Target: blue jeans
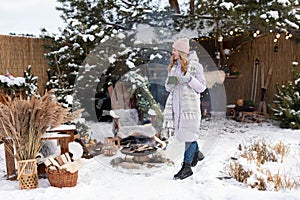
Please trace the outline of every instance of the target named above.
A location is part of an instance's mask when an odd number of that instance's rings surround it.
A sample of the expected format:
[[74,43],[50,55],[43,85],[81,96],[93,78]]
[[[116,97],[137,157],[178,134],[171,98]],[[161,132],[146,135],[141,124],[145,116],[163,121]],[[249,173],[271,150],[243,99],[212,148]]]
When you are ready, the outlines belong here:
[[184,161],[186,163],[191,163],[193,159],[193,157],[196,151],[198,151],[199,147],[198,149],[198,145],[197,141],[193,141],[195,142],[185,142],[185,146]]

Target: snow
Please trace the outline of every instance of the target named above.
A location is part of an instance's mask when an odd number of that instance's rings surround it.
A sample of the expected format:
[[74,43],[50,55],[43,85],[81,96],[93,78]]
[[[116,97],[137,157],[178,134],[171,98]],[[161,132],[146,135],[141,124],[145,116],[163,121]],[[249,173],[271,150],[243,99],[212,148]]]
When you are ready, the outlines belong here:
[[228,10],[234,7],[234,4],[230,2],[231,3],[229,3],[224,2],[219,5],[222,6],[223,6]]
[[58,131],[71,130],[75,130],[76,128],[76,126],[74,125],[61,125],[57,127],[51,129],[51,131]]
[[71,95],[67,95],[65,98],[65,100],[68,104],[72,105],[73,101],[73,96]]
[[13,77],[13,76],[9,74],[7,75],[0,75],[0,82],[7,85],[8,86],[21,86],[25,84],[25,78],[21,77]]
[[[300,145],[299,138],[300,130],[281,129],[269,122],[259,123],[242,123],[227,119],[221,115],[214,113],[210,121],[202,120],[201,134],[198,142],[206,157],[193,170],[195,175],[184,180],[173,180],[172,177],[180,168],[182,160],[182,154],[183,146],[172,137],[166,150],[161,150],[167,157],[172,159],[175,164],[163,166],[153,169],[143,169],[129,170],[110,167],[109,162],[113,157],[106,157],[101,154],[91,159],[84,159],[84,164],[79,171],[79,176],[77,184],[74,188],[64,188],[62,189],[51,187],[47,179],[39,179],[39,184],[38,188],[30,190],[20,190],[17,181],[10,181],[5,178],[4,144],[0,144],[0,190],[1,198],[6,200],[15,199],[88,199],[90,200],[97,199],[109,200],[114,199],[128,199],[133,200],[137,199],[150,200],[158,199],[171,200],[182,199],[186,200],[205,199],[221,200],[226,199],[261,199],[265,200],[300,199],[300,189],[295,189],[283,191],[260,191],[247,186],[232,179],[215,178],[224,176],[224,167],[232,155],[234,155],[239,144],[245,144],[260,138],[273,143],[281,141],[288,145],[290,149],[289,156],[284,168],[295,176],[300,176],[300,169]],[[101,122],[97,123],[88,121],[85,123],[90,127],[92,132],[91,137],[103,142],[103,138],[112,135],[112,124]],[[255,182],[257,177],[251,176],[248,181]],[[256,166],[250,166],[245,160],[244,164],[250,169]],[[275,167],[270,165],[270,170],[279,170]]]
[[57,138],[61,137],[62,138],[67,136],[68,137],[70,136],[67,134],[62,134],[58,132],[53,132],[51,133],[45,133],[43,136],[43,138]]
[[130,69],[131,67],[131,69],[135,67],[135,64],[129,60],[126,60],[126,64]]
[[299,25],[297,25],[297,24],[286,19],[285,22],[290,25],[290,26],[296,28],[294,29],[299,29]]
[[116,54],[113,54],[109,57],[108,58],[109,63],[113,64],[116,60],[116,56],[117,58]]

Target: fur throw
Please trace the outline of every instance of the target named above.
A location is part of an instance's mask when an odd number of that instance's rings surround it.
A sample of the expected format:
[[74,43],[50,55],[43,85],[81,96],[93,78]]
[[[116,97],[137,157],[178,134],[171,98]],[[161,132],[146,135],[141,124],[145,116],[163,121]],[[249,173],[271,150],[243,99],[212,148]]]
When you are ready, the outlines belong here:
[[225,72],[222,70],[217,70],[213,71],[210,71],[204,72],[205,80],[206,78],[206,84],[207,88],[211,88],[216,84],[222,84],[224,82],[225,78]]

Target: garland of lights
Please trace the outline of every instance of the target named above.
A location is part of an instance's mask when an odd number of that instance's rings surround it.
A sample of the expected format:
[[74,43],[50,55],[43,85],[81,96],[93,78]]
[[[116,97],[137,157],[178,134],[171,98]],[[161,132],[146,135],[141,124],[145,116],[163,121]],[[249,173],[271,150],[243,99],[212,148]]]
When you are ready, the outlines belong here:
[[[205,36],[193,39],[199,42],[207,40],[212,40],[212,39],[216,40],[219,44],[223,43],[224,39],[224,37],[237,37],[245,35],[245,30],[238,28],[233,29],[235,30],[231,30],[227,33],[219,35]],[[284,34],[285,39],[287,40],[292,38],[293,34],[289,31],[277,31],[274,35],[274,40],[273,40],[275,44],[274,48],[274,52],[278,52],[278,47],[277,43],[280,37]],[[267,31],[263,31],[256,29],[258,30],[251,30],[252,34],[250,34],[253,38],[251,39],[254,39],[265,36],[269,34],[273,34],[275,32],[272,30]],[[225,63],[223,67],[225,66],[226,67],[229,59],[229,55],[231,55],[234,51],[233,47],[229,50],[230,49],[222,49],[224,56]],[[222,67],[220,62],[221,56],[220,51],[218,48],[215,53],[215,56],[218,61],[218,65],[221,69]],[[242,46],[241,44],[240,47]]]

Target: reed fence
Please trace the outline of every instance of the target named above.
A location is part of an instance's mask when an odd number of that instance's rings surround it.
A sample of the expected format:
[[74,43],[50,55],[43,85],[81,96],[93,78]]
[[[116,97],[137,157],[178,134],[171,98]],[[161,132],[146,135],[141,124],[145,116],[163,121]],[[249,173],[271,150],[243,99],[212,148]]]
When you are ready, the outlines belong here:
[[38,76],[38,82],[39,91],[42,95],[45,90],[45,85],[47,81],[47,75],[46,71],[49,66],[47,64],[47,60],[44,56],[45,50],[42,45],[50,42],[40,38],[22,37],[16,36],[0,35],[0,74],[3,75],[7,73],[7,71],[15,77],[23,77],[25,71],[30,64],[31,66],[31,72],[34,76]]

